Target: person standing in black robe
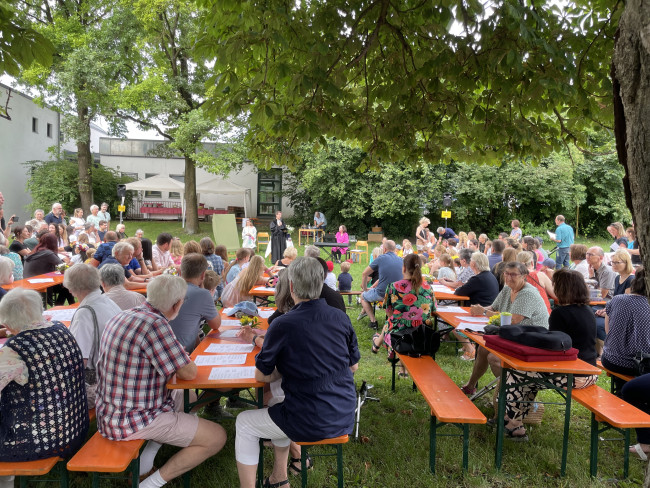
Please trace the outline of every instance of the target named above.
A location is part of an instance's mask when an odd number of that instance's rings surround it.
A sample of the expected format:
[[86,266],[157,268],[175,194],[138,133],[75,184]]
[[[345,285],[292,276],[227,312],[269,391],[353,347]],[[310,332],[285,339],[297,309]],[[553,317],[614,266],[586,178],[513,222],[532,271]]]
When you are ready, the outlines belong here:
[[283,254],[286,248],[286,227],[282,219],[282,212],[278,211],[276,214],[276,219],[270,223],[271,237],[271,244],[272,264],[283,258]]

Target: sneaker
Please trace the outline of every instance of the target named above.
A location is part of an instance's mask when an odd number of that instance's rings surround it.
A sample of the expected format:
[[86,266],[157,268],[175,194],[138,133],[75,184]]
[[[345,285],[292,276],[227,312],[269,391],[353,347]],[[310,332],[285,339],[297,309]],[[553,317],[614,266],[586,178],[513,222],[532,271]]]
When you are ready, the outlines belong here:
[[357,319],[358,321],[363,319],[363,318],[367,317],[367,313],[364,311],[360,311],[362,312],[358,315]]
[[476,388],[472,388],[466,385],[460,388],[466,395],[470,396],[476,393],[477,389]]
[[469,353],[465,352],[464,354],[460,356],[460,359],[464,361],[474,361],[475,359],[475,353]]
[[369,328],[370,328],[374,330],[378,330],[378,322],[376,321],[369,323]]

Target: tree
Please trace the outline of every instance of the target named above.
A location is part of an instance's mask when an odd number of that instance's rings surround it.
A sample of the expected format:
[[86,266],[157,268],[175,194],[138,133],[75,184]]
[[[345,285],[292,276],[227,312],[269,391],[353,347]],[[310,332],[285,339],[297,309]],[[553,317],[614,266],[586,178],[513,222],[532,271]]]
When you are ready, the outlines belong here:
[[138,0],[132,4],[139,23],[141,54],[138,69],[138,75],[134,82],[116,91],[118,102],[117,116],[137,122],[143,129],[154,129],[169,142],[169,148],[182,155],[185,161],[186,232],[193,234],[199,231],[196,185],[196,165],[204,165],[221,172],[228,171],[229,165],[204,147],[203,141],[216,139],[218,129],[228,132],[230,125],[217,123],[204,115],[205,82],[211,70],[204,59],[197,57],[193,49],[198,32],[198,17],[205,13],[190,3],[176,0]]
[[[21,70],[29,67],[35,62],[47,67],[52,63],[53,45],[47,38],[33,29],[26,18],[18,12],[15,6],[16,0],[0,0],[0,74],[8,74],[15,77],[19,75]],[[0,116],[7,116],[6,110],[0,109]]]
[[121,4],[118,0],[89,0],[67,1],[42,0],[35,2],[23,1],[20,8],[34,21],[35,26],[42,35],[52,40],[57,53],[50,68],[35,67],[22,73],[22,80],[40,89],[49,105],[53,106],[63,114],[62,126],[65,139],[76,141],[77,151],[78,178],[77,183],[82,207],[87,211],[93,203],[92,160],[90,145],[90,123],[103,113],[110,113],[112,105],[111,92],[121,81],[128,79],[131,69],[129,62],[133,50],[134,26],[128,5]]
[[249,113],[250,129],[246,136],[252,153],[263,160],[280,160],[292,153],[276,154],[275,143],[286,141],[290,147],[306,142],[326,143],[324,136],[359,142],[369,156],[361,169],[383,161],[425,162],[500,162],[507,158],[539,158],[561,149],[569,142],[585,143],[582,127],[611,125],[611,84],[606,76],[617,23],[624,3],[578,1],[563,9],[551,1],[539,3],[504,0],[499,2],[457,1],[444,2],[373,0],[292,3],[276,0],[239,2],[216,0],[200,0],[201,5],[208,8],[200,50],[216,57],[208,109],[219,116]]

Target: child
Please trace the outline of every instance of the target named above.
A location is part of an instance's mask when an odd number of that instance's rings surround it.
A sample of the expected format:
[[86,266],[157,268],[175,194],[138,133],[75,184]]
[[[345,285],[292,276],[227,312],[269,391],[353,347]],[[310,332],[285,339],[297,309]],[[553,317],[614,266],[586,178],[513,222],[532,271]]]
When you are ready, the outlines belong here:
[[[339,291],[343,292],[347,292],[351,291],[351,287],[353,279],[349,272],[351,265],[349,262],[345,261],[340,264],[341,272],[338,277],[338,285]],[[348,295],[348,304],[352,305],[351,304],[351,295]]]
[[404,239],[402,245],[402,254],[404,257],[408,255],[413,253],[413,249],[410,240],[406,239]]
[[216,291],[218,286],[221,282],[221,278],[215,271],[211,270],[206,270],[204,279],[203,284],[203,288],[208,290],[216,303],[218,301],[219,297]]
[[325,284],[335,291],[337,290],[336,281],[336,277],[333,272],[334,266],[333,262],[331,261],[326,261],[327,267],[328,267],[328,271],[327,275],[325,279]]
[[453,261],[450,255],[445,253],[440,256],[438,260],[441,266],[438,271],[438,280],[445,278],[452,281],[456,281],[456,274],[453,268]]
[[174,238],[171,243],[170,253],[172,261],[175,266],[180,266],[184,252],[183,244],[178,238]]
[[75,264],[80,263],[85,263],[88,259],[87,252],[89,248],[86,244],[82,243],[77,243],[74,247],[74,255],[71,259],[71,263]]
[[86,264],[90,264],[91,261],[95,253],[96,249],[92,247],[89,247],[88,251],[86,251],[86,255],[87,257],[86,261],[83,262]]
[[430,274],[430,269],[428,265],[427,260],[428,255],[422,254],[418,254],[419,257],[421,265],[421,272],[423,275],[428,274],[426,275]]

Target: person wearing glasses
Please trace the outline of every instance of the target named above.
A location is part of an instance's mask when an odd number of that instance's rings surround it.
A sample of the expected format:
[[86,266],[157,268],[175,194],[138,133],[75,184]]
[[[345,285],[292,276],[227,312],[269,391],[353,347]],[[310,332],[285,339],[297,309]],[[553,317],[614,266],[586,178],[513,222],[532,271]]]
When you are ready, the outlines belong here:
[[[472,305],[469,312],[475,316],[483,315],[489,317],[498,313],[507,312],[512,314],[511,323],[518,325],[535,325],[548,328],[548,320],[549,314],[542,298],[536,288],[527,283],[528,269],[524,264],[516,261],[506,263],[503,275],[506,284],[490,306]],[[500,360],[481,347],[476,354],[476,359],[470,379],[461,389],[468,395],[475,393],[478,380],[485,374],[489,365],[497,378],[501,373]]]

